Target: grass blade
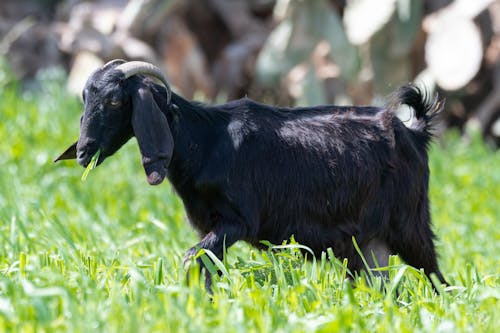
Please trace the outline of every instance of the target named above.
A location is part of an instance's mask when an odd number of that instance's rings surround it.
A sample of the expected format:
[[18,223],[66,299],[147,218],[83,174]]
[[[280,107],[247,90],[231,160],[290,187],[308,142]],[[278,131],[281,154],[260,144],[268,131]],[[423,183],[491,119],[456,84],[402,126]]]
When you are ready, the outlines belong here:
[[100,155],[100,150],[99,148],[92,158],[90,162],[87,166],[81,178],[82,181],[85,181],[87,177],[91,170],[95,168],[97,165],[98,160]]

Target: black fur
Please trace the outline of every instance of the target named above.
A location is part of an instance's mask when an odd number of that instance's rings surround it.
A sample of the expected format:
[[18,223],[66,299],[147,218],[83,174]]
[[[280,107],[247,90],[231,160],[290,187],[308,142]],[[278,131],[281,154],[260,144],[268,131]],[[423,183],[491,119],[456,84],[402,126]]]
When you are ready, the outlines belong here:
[[[446,283],[438,267],[431,228],[428,193],[429,175],[427,149],[431,137],[430,128],[431,120],[443,106],[437,98],[427,98],[416,86],[408,85],[398,91],[393,104],[387,108],[322,106],[303,108],[283,108],[260,104],[249,99],[243,99],[216,106],[207,106],[186,100],[173,93],[171,105],[167,105],[164,88],[139,75],[124,81],[109,68],[93,74],[86,86],[85,110],[78,147],[79,161],[84,167],[98,147],[104,152],[102,160],[113,153],[134,134],[130,114],[151,106],[133,105],[138,89],[147,90],[154,98],[156,106],[168,123],[167,130],[173,141],[172,152],[166,163],[166,175],[183,202],[190,221],[201,237],[201,241],[186,253],[187,259],[201,248],[209,249],[221,258],[224,244],[227,248],[240,239],[259,247],[261,239],[277,244],[294,236],[298,242],[309,247],[317,254],[331,247],[338,258],[348,258],[349,267],[353,272],[364,268],[352,242],[352,236],[367,255],[376,250],[374,244],[400,256],[410,265],[424,269],[426,274],[435,273],[442,283]],[[394,114],[395,104],[406,104],[414,108],[416,120],[409,129]],[[111,97],[120,99],[120,110],[112,110],[105,104]],[[144,144],[155,146],[157,142],[150,141]]]

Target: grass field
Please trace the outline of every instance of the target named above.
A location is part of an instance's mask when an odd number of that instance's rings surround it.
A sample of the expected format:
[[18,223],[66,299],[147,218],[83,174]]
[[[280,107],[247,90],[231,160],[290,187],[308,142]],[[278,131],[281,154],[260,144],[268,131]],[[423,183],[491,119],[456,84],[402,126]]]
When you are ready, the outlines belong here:
[[91,172],[86,182],[79,180],[84,170],[71,161],[55,165],[50,161],[77,138],[81,106],[78,99],[65,95],[62,75],[48,71],[30,89],[22,89],[2,64],[0,70],[0,332],[348,332],[498,332],[500,328],[500,156],[483,146],[476,137],[466,144],[455,135],[448,135],[440,145],[433,145],[431,155],[431,192],[432,210],[442,270],[452,286],[440,296],[435,294],[421,272],[405,265],[396,257],[391,258],[390,281],[384,288],[378,287],[381,282],[358,277],[353,284],[345,281],[345,263],[332,258],[328,253],[312,262],[306,262],[294,245],[281,250],[258,251],[241,242],[228,251],[224,265],[228,272],[215,282],[213,298],[209,297],[200,283],[187,286],[182,261],[184,251],[197,242],[195,234],[186,221],[182,205],[168,184],[152,187],[147,185],[135,140],[131,140],[119,153]]

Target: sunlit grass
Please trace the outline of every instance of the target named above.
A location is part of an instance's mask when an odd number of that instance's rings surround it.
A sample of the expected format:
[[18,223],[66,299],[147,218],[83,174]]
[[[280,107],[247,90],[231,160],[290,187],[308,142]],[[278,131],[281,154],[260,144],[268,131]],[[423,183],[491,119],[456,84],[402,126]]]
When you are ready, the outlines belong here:
[[187,223],[181,203],[167,184],[157,187],[148,186],[141,165],[137,144],[134,140],[96,169],[86,182],[79,181],[82,170],[73,160],[52,164],[53,158],[77,137],[81,105],[77,98],[65,95],[63,75],[53,71],[44,74],[39,82],[24,90],[3,67],[0,77],[0,331],[27,332],[39,331],[88,332],[348,332],[496,332],[499,326],[500,300],[500,155],[483,146],[476,136],[467,144],[454,135],[447,135],[443,142],[431,147],[431,191],[432,211],[443,273],[452,285],[447,293],[437,296],[422,273],[405,265],[396,257],[391,258],[389,270],[390,279],[386,286],[363,275],[350,282],[346,262],[336,260],[331,252],[308,262],[294,242],[284,247],[258,251],[242,243],[233,246],[219,265],[224,265],[225,273],[215,280],[213,297],[209,296],[195,276],[187,286],[183,258],[184,251],[197,242],[196,234]]
[[92,157],[89,163],[85,169],[83,174],[82,175],[81,179],[82,181],[86,181],[87,178],[90,171],[94,169],[97,165],[98,160],[100,155],[100,150],[97,150],[97,151]]

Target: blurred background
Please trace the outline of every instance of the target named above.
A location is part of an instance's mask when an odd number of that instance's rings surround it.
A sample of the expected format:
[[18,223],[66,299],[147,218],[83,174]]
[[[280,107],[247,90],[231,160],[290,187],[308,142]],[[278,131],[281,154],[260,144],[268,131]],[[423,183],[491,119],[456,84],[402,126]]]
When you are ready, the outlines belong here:
[[480,130],[485,141],[498,148],[500,143],[500,1],[486,0],[351,0],[111,0],[91,1],[69,0],[3,0],[0,4],[0,57],[5,58],[17,79],[29,84],[45,69],[53,67],[63,68],[68,74],[67,89],[78,96],[90,72],[107,61],[116,58],[149,61],[163,68],[176,91],[186,97],[212,102],[220,102],[245,96],[263,102],[280,105],[351,104],[382,104],[385,97],[403,83],[417,82],[447,98],[443,127],[457,128],[463,133],[468,126]]

